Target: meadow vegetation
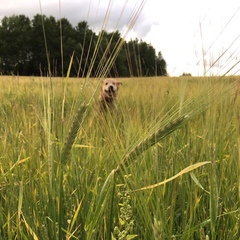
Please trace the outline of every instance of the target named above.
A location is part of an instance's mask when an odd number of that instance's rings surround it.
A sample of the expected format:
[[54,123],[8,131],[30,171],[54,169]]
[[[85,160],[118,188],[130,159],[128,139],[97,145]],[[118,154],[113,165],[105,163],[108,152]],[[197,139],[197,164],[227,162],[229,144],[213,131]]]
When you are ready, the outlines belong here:
[[207,77],[203,78],[185,77],[174,78],[166,77],[120,79],[123,83],[119,93],[116,112],[99,115],[96,103],[99,92],[99,80],[95,79],[8,77],[1,76],[0,81],[0,158],[0,239],[184,239],[240,239],[240,114],[239,78],[235,77]]

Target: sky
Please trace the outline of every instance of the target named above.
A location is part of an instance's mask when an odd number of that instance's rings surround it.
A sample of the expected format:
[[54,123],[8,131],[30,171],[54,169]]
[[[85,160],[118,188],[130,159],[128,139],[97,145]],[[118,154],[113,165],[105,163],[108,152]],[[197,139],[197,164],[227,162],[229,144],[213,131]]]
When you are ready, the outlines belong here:
[[167,63],[167,71],[170,76],[179,76],[185,73],[189,73],[194,76],[234,74],[240,75],[240,0],[169,0],[165,1],[157,0],[0,0],[0,20],[5,16],[23,14],[27,16],[31,19],[34,15],[41,13],[49,16],[51,15],[58,19],[65,16],[75,27],[79,21],[87,21],[91,30],[97,32],[104,28],[107,31],[113,31],[118,30],[126,40],[138,38],[150,44],[156,49],[156,53],[161,52]]

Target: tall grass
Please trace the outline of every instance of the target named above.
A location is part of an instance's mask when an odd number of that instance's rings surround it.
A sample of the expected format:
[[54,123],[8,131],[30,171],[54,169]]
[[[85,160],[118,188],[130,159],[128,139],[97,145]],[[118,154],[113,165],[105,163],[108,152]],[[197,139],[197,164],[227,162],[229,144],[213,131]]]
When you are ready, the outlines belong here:
[[[69,79],[74,54],[71,58],[66,78],[53,78],[49,67],[49,77],[34,78],[4,77],[0,79],[1,98],[0,111],[0,151],[1,155],[0,196],[0,239],[185,239],[239,239],[240,234],[239,229],[240,218],[239,207],[240,190],[239,175],[240,170],[239,111],[239,79],[230,77],[216,78],[153,78],[121,79],[124,86],[120,89],[118,106],[115,112],[99,113],[95,101],[97,97],[100,81],[89,78],[93,64],[99,51],[104,32],[100,32],[86,79]],[[124,42],[121,38],[107,58],[112,40],[103,52],[102,59],[96,72],[98,78],[106,77]],[[140,1],[131,15],[125,37],[132,28],[146,1]],[[110,3],[103,24],[105,30],[111,9]],[[45,39],[46,55],[48,55],[47,43]]]
[[[118,109],[114,114],[106,113],[103,117],[96,113],[96,105],[91,103],[99,82],[91,79],[87,81],[79,79],[32,78],[1,77],[1,97],[0,113],[1,121],[0,131],[1,141],[0,145],[1,159],[0,192],[1,199],[0,234],[1,239],[105,239],[172,239],[239,239],[239,97],[236,93],[236,79],[228,77],[222,79],[214,78],[162,78],[122,79],[123,85],[119,92]],[[82,103],[90,101],[89,105],[85,106],[76,114]]]

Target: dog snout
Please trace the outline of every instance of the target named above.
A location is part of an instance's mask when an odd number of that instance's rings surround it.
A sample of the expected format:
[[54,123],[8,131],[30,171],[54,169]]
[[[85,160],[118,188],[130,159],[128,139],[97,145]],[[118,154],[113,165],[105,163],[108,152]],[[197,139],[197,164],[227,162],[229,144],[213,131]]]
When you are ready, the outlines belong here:
[[108,91],[111,93],[113,93],[115,90],[113,86],[111,86],[113,85],[109,86]]
[[114,86],[113,85],[109,85],[105,88],[105,92],[109,94],[111,94],[115,93],[116,90]]

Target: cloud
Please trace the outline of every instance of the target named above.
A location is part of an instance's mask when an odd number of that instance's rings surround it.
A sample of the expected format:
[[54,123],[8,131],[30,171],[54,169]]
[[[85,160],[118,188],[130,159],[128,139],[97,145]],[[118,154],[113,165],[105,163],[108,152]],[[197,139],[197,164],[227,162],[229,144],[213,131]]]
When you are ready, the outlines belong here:
[[[116,31],[114,30],[124,31],[130,27],[132,27],[131,22],[137,13],[142,1],[136,0],[122,1],[96,0],[80,0],[82,1],[74,0],[60,0],[61,6],[59,6],[59,0],[41,0],[41,7],[38,1],[26,0],[1,0],[0,18],[13,15],[23,14],[31,18],[35,15],[41,13],[41,9],[44,15],[53,16],[57,19],[61,17],[67,18],[75,28],[78,22],[87,21],[90,28],[97,32],[103,29],[109,31]],[[147,17],[147,16],[143,7],[143,12],[140,14],[135,26],[132,28],[136,36],[141,38],[147,35],[153,24],[152,20]]]
[[[133,0],[124,2],[122,1],[107,1],[109,0],[101,1],[95,0],[91,1],[85,0],[80,3],[77,1],[73,4],[67,4],[67,2],[62,2],[62,16],[63,16],[70,20],[73,25],[75,25],[80,21],[87,21],[89,25],[93,30],[97,32],[103,29],[109,31],[113,31],[117,30],[122,31],[132,27],[131,25],[135,18],[139,13],[138,9],[140,6],[141,1]],[[133,29],[136,34],[141,37],[145,36],[149,32],[151,28],[152,22],[148,20],[143,11],[138,17],[138,19]]]
[[[71,0],[40,0],[42,8],[42,13],[48,16],[52,15],[57,19],[64,17],[68,19],[74,27],[81,21],[87,21],[91,29],[95,32],[102,30],[111,31],[119,30],[122,36],[126,36],[127,40],[137,38],[147,42],[153,45],[157,52],[161,51],[170,69],[179,69],[179,71],[186,71],[185,65],[187,69],[202,60],[202,48],[206,51],[204,58],[215,61],[224,51],[224,54],[220,61],[235,59],[238,55],[240,43],[240,34],[238,28],[240,17],[240,9],[239,0],[220,1],[218,0],[203,0],[199,1],[185,0],[171,0],[162,2],[154,0]],[[40,12],[39,0],[1,0],[0,17],[23,14],[31,18]],[[146,2],[144,7],[136,22],[135,26],[132,26],[131,22],[134,18],[134,14],[144,1]],[[129,28],[133,30],[128,32]],[[61,5],[59,8],[59,1]]]

